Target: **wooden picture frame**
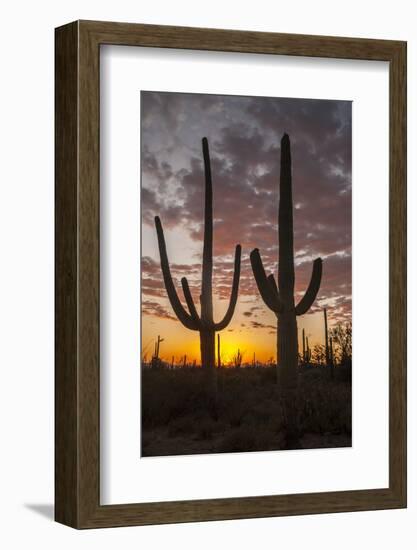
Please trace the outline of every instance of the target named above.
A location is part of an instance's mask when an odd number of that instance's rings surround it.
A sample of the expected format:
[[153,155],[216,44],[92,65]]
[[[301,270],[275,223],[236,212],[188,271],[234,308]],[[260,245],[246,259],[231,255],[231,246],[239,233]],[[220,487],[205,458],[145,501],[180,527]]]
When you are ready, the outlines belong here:
[[[77,528],[91,528],[276,516],[401,508],[406,507],[406,42],[238,31],[85,21],[77,21],[56,29],[56,281],[55,454],[55,521]],[[99,51],[104,44],[281,55],[389,61],[390,104],[389,153],[390,202],[389,285],[389,488],[315,493],[115,505],[100,505],[99,428],[100,424],[99,287]]]

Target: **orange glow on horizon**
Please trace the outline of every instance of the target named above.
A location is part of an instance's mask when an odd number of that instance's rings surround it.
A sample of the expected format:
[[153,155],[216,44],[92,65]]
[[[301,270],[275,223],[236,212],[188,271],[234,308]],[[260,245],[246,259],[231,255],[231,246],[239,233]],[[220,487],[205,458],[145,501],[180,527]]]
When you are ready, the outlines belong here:
[[[181,364],[185,354],[187,357],[187,365],[195,361],[196,365],[200,365],[200,347],[199,332],[191,331],[183,327],[180,322],[169,319],[162,319],[143,315],[142,324],[142,359],[149,362],[153,353],[155,342],[159,334],[164,340],[160,346],[160,360],[170,363],[174,356],[174,364]],[[230,365],[239,350],[243,357],[242,364],[252,364],[254,353],[256,362],[265,363],[276,360],[276,330],[261,328],[240,327],[239,322],[231,323],[230,329],[223,330],[220,334],[221,360],[223,365]],[[309,340],[309,345],[312,350],[316,344],[324,345],[324,325],[322,311],[298,318],[299,353],[302,349],[302,333],[303,327]],[[329,321],[329,329],[337,323]],[[216,363],[217,361],[217,332],[216,334]]]

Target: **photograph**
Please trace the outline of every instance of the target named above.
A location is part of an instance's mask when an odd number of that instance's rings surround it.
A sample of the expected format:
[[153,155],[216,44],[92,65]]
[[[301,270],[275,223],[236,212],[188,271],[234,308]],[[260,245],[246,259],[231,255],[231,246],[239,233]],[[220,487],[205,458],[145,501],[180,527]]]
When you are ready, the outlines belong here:
[[141,334],[137,344],[141,346],[141,457],[324,448],[351,447],[352,439],[352,102],[337,100],[223,95],[141,91]]

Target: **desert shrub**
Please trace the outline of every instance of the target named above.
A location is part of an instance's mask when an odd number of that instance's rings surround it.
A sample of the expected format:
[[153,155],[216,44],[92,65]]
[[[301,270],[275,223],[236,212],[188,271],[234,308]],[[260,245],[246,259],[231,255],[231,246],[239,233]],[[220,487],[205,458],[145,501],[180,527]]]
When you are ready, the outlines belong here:
[[296,420],[298,429],[300,433],[308,432],[321,434],[330,433],[336,434],[339,433],[351,434],[351,395],[350,388],[337,382],[333,382],[323,377],[318,377],[312,384],[311,380],[304,379],[298,393],[294,407],[297,416]]
[[207,407],[207,400],[204,388],[204,378],[201,369],[180,369],[172,371],[164,369],[142,370],[142,422],[144,427],[166,426],[171,420],[182,416],[191,415],[205,414]]

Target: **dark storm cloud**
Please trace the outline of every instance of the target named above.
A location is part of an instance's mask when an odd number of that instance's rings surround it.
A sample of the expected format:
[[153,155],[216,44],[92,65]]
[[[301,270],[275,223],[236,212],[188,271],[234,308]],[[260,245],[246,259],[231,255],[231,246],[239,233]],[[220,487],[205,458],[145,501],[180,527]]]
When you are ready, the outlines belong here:
[[[182,226],[194,241],[201,243],[203,236],[203,203],[204,181],[201,146],[201,138],[205,135],[209,140],[212,167],[214,202],[214,220],[215,288],[219,298],[228,299],[233,272],[234,247],[239,242],[243,246],[240,294],[249,296],[257,293],[250,268],[249,253],[254,246],[260,249],[265,266],[272,271],[277,270],[277,222],[279,183],[280,139],[283,133],[288,132],[291,138],[293,175],[294,241],[296,256],[296,292],[300,299],[308,284],[313,260],[318,255],[324,258],[322,284],[318,300],[341,300],[333,304],[341,316],[350,314],[351,277],[351,106],[349,102],[156,93],[142,93],[142,201],[143,223],[153,226],[154,215],[159,215],[166,230]],[[163,291],[158,264],[156,268],[147,264],[144,268],[144,292],[154,296]],[[193,295],[197,296],[200,276],[199,264],[195,264],[191,274],[183,265],[181,269],[172,268],[174,277],[188,274]]]

